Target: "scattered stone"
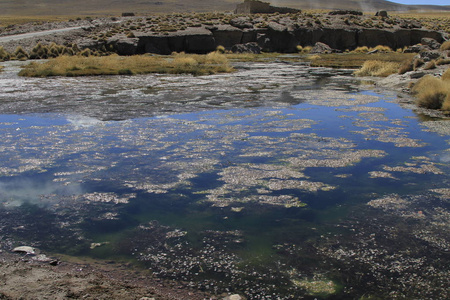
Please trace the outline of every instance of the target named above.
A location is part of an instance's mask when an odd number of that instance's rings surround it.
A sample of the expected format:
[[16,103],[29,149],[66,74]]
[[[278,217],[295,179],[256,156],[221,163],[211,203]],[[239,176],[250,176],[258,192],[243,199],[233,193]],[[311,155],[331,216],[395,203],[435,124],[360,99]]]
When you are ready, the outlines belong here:
[[325,54],[334,52],[332,48],[324,43],[320,42],[317,42],[311,50],[310,53],[313,54]]
[[420,57],[425,60],[423,61],[428,61],[439,58],[443,55],[442,54],[440,51],[421,51],[420,53]]
[[253,28],[253,24],[251,23],[247,17],[237,17],[239,18],[235,18],[231,20],[230,21],[230,25],[234,27],[242,29],[249,28]]
[[421,44],[429,46],[431,49],[436,50],[440,48],[441,46],[441,44],[434,39],[432,38],[422,38],[421,40]]
[[21,247],[17,247],[12,250],[13,252],[20,253],[28,255],[36,255],[37,251],[37,249],[29,246],[19,246]]
[[375,15],[376,16],[378,16],[384,18],[388,18],[388,14],[387,11],[383,10],[381,11],[377,11]]
[[238,294],[232,294],[234,295],[230,295],[223,298],[223,300],[245,300],[245,298]]
[[48,257],[44,254],[39,254],[37,255],[33,257],[32,256],[32,260],[39,262],[43,262],[50,263],[56,261],[53,259]]
[[433,50],[427,45],[416,44],[416,45],[409,46],[408,48],[404,50],[404,53],[418,53],[424,51],[428,51]]

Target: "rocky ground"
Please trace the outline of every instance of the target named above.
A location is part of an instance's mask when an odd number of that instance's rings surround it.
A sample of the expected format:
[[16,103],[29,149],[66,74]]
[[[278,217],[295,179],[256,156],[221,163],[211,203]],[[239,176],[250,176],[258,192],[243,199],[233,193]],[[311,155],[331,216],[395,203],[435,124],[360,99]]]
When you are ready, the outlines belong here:
[[312,46],[317,42],[322,42],[339,51],[351,50],[359,46],[369,46],[384,45],[395,49],[419,43],[422,37],[434,38],[441,43],[447,34],[429,29],[433,24],[410,19],[364,15],[351,11],[336,13],[316,13],[237,15],[218,13],[188,14],[179,14],[133,17],[90,18],[57,23],[34,23],[9,26],[0,30],[0,36],[4,36],[53,29],[82,26],[84,29],[62,34],[54,34],[42,37],[23,39],[19,41],[4,42],[0,44],[8,51],[13,52],[18,45],[28,51],[39,42],[46,44],[53,42],[62,45],[77,44],[79,48],[88,48],[98,51],[111,51],[126,55],[140,53],[168,54],[181,51],[203,53],[215,50],[217,46],[223,46],[228,49],[240,44],[257,43],[261,50],[269,52],[297,52],[296,46]]
[[[444,287],[448,286],[448,269],[440,262],[448,260],[449,242],[442,233],[448,232],[448,190],[435,190],[434,195],[418,198],[392,195],[371,201],[367,210],[379,212],[379,218],[373,224],[362,224],[366,211],[355,213],[355,217],[338,225],[356,233],[351,239],[334,236],[324,242],[303,246],[315,250],[329,262],[343,268],[350,268],[357,264],[365,273],[348,275],[348,281],[366,283],[374,290],[380,286],[396,287],[392,291],[392,298],[407,293],[412,289],[416,296],[423,287],[423,298],[435,298],[449,292],[444,288],[438,291],[439,295],[426,293],[426,286],[420,286],[425,281],[437,281]],[[228,295],[212,296],[188,284],[158,279],[130,264],[110,261],[70,261],[62,257],[47,262],[37,261],[32,256],[12,252],[12,241],[0,237],[0,299],[157,299],[222,299]],[[229,16],[204,17],[200,15],[195,18],[187,19],[175,16],[148,18],[112,18],[93,20],[75,20],[71,22],[54,24],[30,24],[3,29],[1,35],[5,36],[33,31],[39,31],[80,26],[84,27],[71,32],[8,42],[2,45],[10,52],[20,45],[28,51],[38,42],[63,44],[76,42],[91,47],[110,43],[117,45],[119,41],[127,41],[124,45],[134,45],[141,37],[150,35],[155,37],[176,36],[181,31],[209,36],[218,32],[227,32],[222,38],[225,42],[234,31],[241,39],[248,30],[282,32],[296,24],[291,17],[272,16],[267,20],[262,16],[233,18]],[[423,26],[419,23],[407,23],[393,19],[383,19],[350,15],[336,16],[303,14],[301,20],[303,26],[319,30],[325,26],[338,30],[349,28],[385,30],[418,29]],[[168,258],[158,257],[159,247],[164,248],[171,243],[183,240],[183,233],[152,224],[140,229],[145,240],[157,236],[162,242],[146,255],[136,255],[139,260],[146,262],[152,271],[159,272],[161,276],[171,278],[174,260],[180,269],[183,263],[187,264],[190,253],[181,247]],[[211,267],[219,260],[222,268],[227,268],[227,262],[232,260],[227,252],[218,257],[208,257],[212,239],[239,248],[241,244],[239,232],[228,232],[223,236],[218,236],[213,231],[205,234],[205,245],[202,249],[206,258],[204,262]],[[377,85],[402,90],[406,81],[416,80],[426,74],[441,76],[446,67],[440,66],[432,70],[419,69],[379,81]],[[413,255],[407,244],[399,244],[397,248],[390,246],[397,242],[397,236],[413,236],[418,245]],[[278,251],[287,253],[295,250],[300,245],[280,245]],[[138,241],[131,240],[124,246],[124,251],[141,247]],[[406,232],[400,227],[403,221],[412,223],[413,232]],[[440,204],[432,210],[427,208],[428,202],[440,200]],[[164,263],[152,268],[152,263],[155,259]],[[433,251],[431,258],[429,253],[424,253],[431,247]],[[186,265],[186,271],[192,270],[192,266]],[[392,286],[391,277],[397,278]],[[431,246],[421,248],[422,243]]]
[[218,299],[200,291],[180,286],[173,282],[164,282],[154,278],[141,269],[135,269],[132,265],[113,262],[85,261],[70,262],[62,260],[56,265],[52,265],[47,262],[40,262],[34,259],[38,256],[31,256],[19,253],[13,253],[8,249],[2,249],[0,253],[0,299],[10,300],[17,299],[111,299],[174,300],[185,299],[189,300],[208,299]]

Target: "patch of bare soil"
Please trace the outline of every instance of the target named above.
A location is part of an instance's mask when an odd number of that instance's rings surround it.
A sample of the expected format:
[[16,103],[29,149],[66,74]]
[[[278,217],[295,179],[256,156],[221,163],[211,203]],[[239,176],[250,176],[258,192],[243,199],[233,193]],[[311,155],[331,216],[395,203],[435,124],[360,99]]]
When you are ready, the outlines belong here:
[[154,278],[147,271],[134,268],[130,265],[107,262],[88,262],[84,261],[72,262],[62,262],[55,266],[45,263],[33,261],[31,257],[0,250],[0,300],[21,299],[25,300],[40,299],[147,299],[164,300],[184,299],[188,300],[199,299],[217,299],[202,292],[179,287],[176,282],[164,282]]

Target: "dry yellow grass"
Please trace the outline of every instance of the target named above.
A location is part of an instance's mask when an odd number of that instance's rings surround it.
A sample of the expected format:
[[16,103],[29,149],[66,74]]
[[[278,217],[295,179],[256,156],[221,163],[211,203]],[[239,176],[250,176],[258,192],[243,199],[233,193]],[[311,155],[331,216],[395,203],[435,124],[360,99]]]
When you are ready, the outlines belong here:
[[[29,23],[37,23],[54,22],[58,22],[67,21],[71,18],[68,16],[61,17],[57,16],[35,16],[29,15],[31,16],[21,15],[1,15],[0,18],[0,27],[6,27],[10,25],[19,25]],[[73,17],[72,19],[74,19],[77,17]]]
[[417,105],[423,107],[431,109],[435,109],[450,110],[450,81],[448,78],[450,73],[447,69],[445,78],[444,76],[440,79],[431,75],[427,75],[420,79],[414,86],[412,90],[417,98]]
[[441,78],[444,81],[450,81],[450,68],[448,68],[443,74]]
[[360,69],[354,72],[355,76],[366,76],[385,77],[397,73],[399,69],[400,65],[400,64],[396,62],[392,62],[375,60],[367,60]]
[[441,51],[450,50],[450,41],[447,41],[443,43],[440,48]]
[[33,62],[26,66],[19,74],[20,76],[37,77],[60,76],[82,76],[105,75],[127,75],[153,73],[183,74],[203,75],[228,72],[232,72],[233,68],[229,64],[227,58],[221,54],[214,52],[207,55],[174,54],[168,57],[139,55],[126,57],[122,57],[115,55],[101,57],[65,56],[61,56],[47,61],[43,63],[39,62]]

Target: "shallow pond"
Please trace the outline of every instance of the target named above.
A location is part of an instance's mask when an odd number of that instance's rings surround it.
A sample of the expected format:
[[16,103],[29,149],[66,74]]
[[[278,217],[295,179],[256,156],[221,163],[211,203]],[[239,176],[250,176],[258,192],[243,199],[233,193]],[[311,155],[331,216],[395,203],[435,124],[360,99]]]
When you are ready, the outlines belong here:
[[130,260],[153,271],[154,275],[217,294],[225,292],[241,293],[250,299],[357,298],[364,296],[430,298],[446,295],[449,278],[449,206],[450,128],[448,120],[423,121],[409,109],[398,105],[396,93],[371,89],[358,83],[348,72],[309,67],[304,64],[279,61],[271,63],[239,63],[237,73],[204,77],[147,75],[143,76],[31,79],[17,77],[18,63],[8,63],[0,78],[0,188],[2,247],[27,243],[49,252],[91,256],[100,259]]

